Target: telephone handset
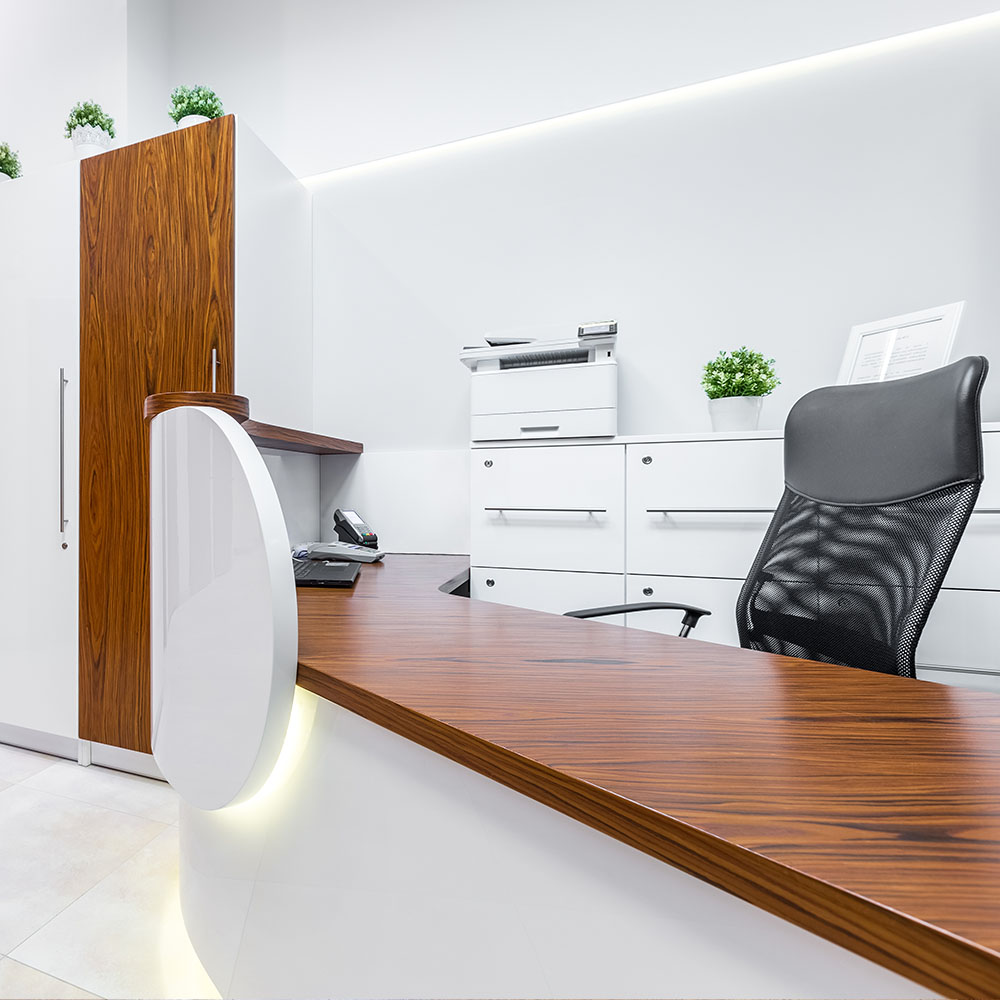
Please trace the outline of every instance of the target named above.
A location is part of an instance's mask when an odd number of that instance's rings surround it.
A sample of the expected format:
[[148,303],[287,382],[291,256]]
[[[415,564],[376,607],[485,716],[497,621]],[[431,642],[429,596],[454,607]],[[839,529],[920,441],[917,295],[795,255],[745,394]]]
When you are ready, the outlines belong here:
[[378,549],[378,539],[376,534],[357,512],[352,510],[344,510],[337,508],[334,513],[334,528],[337,535],[342,541],[352,544],[362,545],[374,549]]

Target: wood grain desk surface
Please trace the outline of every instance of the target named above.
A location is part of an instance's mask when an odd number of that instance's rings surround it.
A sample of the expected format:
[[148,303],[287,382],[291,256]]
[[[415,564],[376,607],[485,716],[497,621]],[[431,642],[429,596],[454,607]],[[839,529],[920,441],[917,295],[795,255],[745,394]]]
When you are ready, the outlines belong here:
[[944,686],[485,603],[441,593],[438,586],[468,566],[463,557],[389,555],[382,565],[365,565],[353,590],[299,590],[299,684],[335,703],[877,962],[948,995],[1000,998],[1000,696]]

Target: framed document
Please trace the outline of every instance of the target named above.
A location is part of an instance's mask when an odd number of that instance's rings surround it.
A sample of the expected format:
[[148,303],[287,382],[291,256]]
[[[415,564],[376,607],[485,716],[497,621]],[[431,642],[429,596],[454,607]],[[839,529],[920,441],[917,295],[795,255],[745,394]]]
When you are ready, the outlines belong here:
[[853,327],[836,384],[853,384],[887,381],[928,371],[948,363],[964,305],[963,301]]

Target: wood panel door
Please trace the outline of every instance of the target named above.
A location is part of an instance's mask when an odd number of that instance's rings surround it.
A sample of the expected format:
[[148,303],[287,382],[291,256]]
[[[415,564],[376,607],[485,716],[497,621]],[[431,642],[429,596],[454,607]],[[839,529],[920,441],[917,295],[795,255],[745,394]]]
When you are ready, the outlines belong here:
[[95,156],[81,163],[80,384],[80,738],[139,751],[150,752],[148,431],[143,422],[143,400],[154,392],[212,390],[213,349],[217,352],[216,387],[219,392],[234,392],[234,119],[229,116]]

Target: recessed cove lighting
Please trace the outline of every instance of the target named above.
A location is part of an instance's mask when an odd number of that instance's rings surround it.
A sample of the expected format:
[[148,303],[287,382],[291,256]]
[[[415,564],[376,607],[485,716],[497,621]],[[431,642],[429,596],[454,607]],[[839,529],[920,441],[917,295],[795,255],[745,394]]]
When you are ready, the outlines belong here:
[[1000,27],[1000,10],[961,20],[745,71],[563,115],[338,168],[300,178],[301,182],[311,187],[350,178],[362,172],[369,172],[417,162],[464,149],[479,148],[491,143],[500,143],[603,119],[718,95],[744,88],[770,83],[891,53],[905,51],[945,40],[963,37],[991,27]]

